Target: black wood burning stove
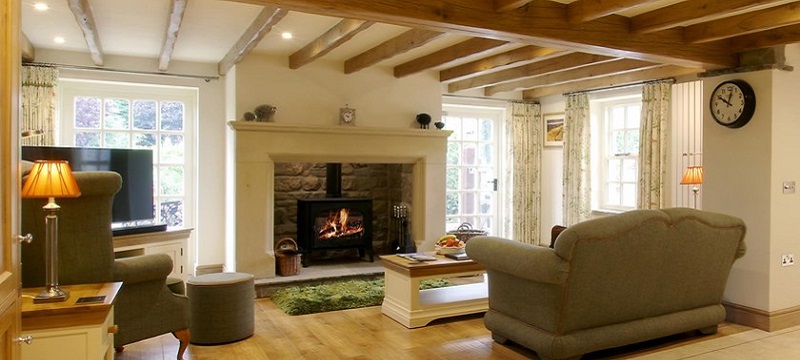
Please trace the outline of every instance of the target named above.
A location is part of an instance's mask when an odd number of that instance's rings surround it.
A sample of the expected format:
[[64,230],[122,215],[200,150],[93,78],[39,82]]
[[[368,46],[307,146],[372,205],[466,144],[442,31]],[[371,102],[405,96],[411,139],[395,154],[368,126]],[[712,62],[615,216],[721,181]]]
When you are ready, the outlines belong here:
[[358,249],[359,257],[369,256],[369,260],[373,262],[372,231],[372,211],[373,203],[372,199],[348,198],[341,198],[341,164],[328,164],[327,181],[327,198],[321,199],[298,199],[297,227],[297,236],[302,255],[302,267],[308,267],[310,263],[310,255],[316,250],[330,250],[354,248]]

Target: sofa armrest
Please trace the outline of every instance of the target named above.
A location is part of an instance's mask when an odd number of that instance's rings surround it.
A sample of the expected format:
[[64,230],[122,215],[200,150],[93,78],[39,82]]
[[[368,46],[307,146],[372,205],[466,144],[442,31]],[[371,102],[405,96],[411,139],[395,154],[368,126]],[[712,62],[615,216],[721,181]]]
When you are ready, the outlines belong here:
[[490,269],[510,274],[517,277],[533,281],[554,284],[561,284],[566,281],[569,270],[569,263],[557,255],[554,250],[547,247],[525,244],[503,238],[478,236],[471,238],[466,245],[466,251],[469,257]]
[[128,284],[148,281],[165,280],[172,271],[173,267],[172,259],[166,254],[153,254],[149,255],[145,255],[119,259],[115,260],[114,275],[115,281],[121,281]]

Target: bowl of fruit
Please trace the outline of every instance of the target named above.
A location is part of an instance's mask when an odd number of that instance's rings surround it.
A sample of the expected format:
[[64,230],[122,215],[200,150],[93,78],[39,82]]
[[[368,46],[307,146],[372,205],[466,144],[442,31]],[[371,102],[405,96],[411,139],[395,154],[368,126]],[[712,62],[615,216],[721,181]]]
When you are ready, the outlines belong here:
[[457,238],[455,235],[445,235],[438,240],[435,245],[436,253],[441,255],[463,253],[465,250],[465,243]]

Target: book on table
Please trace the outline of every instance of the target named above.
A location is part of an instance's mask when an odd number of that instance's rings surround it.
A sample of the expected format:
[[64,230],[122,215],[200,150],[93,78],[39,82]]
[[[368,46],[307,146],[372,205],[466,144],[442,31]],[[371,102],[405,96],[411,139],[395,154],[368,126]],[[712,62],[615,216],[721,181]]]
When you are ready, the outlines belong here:
[[413,261],[434,261],[438,259],[435,256],[427,254],[419,253],[405,253],[403,254],[397,254],[397,256]]

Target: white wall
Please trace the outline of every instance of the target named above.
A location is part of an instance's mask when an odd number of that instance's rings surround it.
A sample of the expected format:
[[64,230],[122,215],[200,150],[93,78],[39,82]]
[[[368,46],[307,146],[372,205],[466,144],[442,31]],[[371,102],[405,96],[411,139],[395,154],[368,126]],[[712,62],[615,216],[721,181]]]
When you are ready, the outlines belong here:
[[[551,228],[555,225],[563,225],[563,181],[563,147],[544,147],[542,154],[542,169],[540,175],[542,183],[542,194],[541,199],[542,213],[540,235],[543,243],[549,243],[551,236]],[[563,113],[565,109],[565,101],[563,96],[559,94],[542,98],[540,101],[542,108],[542,114],[557,113]]]

